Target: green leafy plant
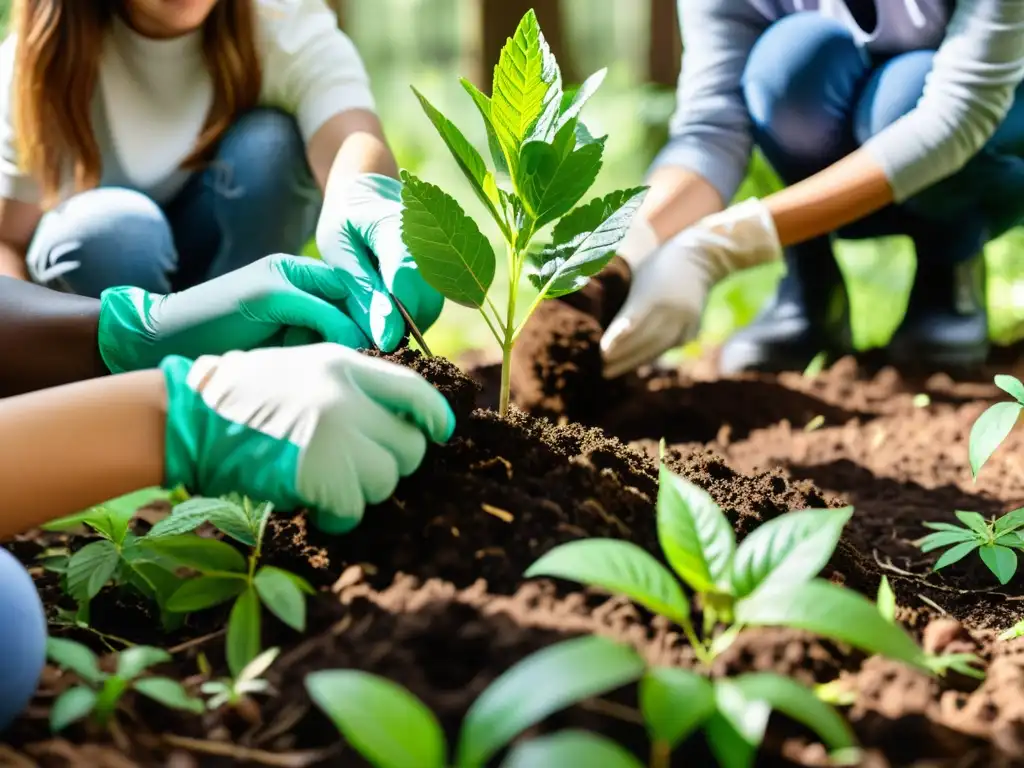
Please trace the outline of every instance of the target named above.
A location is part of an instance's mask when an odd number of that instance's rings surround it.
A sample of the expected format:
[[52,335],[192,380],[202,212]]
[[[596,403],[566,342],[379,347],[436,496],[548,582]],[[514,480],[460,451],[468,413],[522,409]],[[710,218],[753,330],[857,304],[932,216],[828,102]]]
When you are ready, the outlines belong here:
[[1014,398],[1014,402],[1001,402],[991,406],[983,412],[973,425],[969,438],[969,460],[973,475],[976,479],[980,471],[1017,423],[1024,408],[1024,384],[1014,377],[1007,375],[997,375],[994,379],[995,385]]
[[954,513],[963,525],[939,522],[924,522],[923,526],[935,531],[916,542],[922,552],[928,553],[943,548],[947,548],[935,563],[933,570],[938,571],[961,560],[976,551],[983,562],[1002,584],[1006,584],[1016,573],[1018,560],[1015,550],[1024,549],[1024,540],[1020,532],[1024,525],[1024,507],[988,522],[978,512],[960,511]]
[[[305,683],[312,700],[328,716],[351,746],[377,768],[446,768],[481,768],[521,733],[561,709],[637,681],[644,672],[644,661],[630,648],[601,637],[584,636],[550,646],[517,663],[498,678],[475,701],[465,716],[452,758],[440,723],[425,705],[405,689],[384,678],[356,670],[328,670],[308,674]],[[563,765],[584,764],[614,767],[614,763],[568,763]],[[614,748],[605,743],[606,751]]]
[[[403,171],[403,239],[425,280],[451,301],[479,310],[503,352],[500,413],[506,414],[509,401],[509,372],[512,349],[528,318],[544,298],[554,298],[579,290],[611,260],[647,190],[640,188],[619,191],[578,205],[596,180],[602,164],[605,139],[593,137],[580,120],[580,112],[605,79],[605,69],[590,77],[577,89],[564,89],[558,65],[531,9],[503,49],[494,72],[492,94],[487,96],[466,80],[461,80],[483,119],[495,171],[489,170],[482,156],[459,129],[414,88],[415,94],[479,199],[496,224],[506,245],[508,277],[507,305],[501,312],[488,295],[496,273],[496,258],[492,245],[455,199],[437,187]],[[524,274],[539,292],[517,323],[520,283]],[[534,248],[535,236],[551,223],[554,227],[548,245]]]
[[271,648],[260,654],[245,666],[235,678],[209,681],[201,685],[201,692],[210,697],[207,702],[208,709],[215,710],[225,706],[236,707],[252,695],[270,692],[270,683],[261,677],[270,667],[280,653],[280,648]]
[[[651,611],[671,619],[682,628],[699,659],[708,663],[727,646],[744,626],[790,626],[836,639],[868,652],[881,654],[917,666],[924,666],[923,653],[908,634],[882,617],[873,603],[857,593],[815,577],[830,558],[853,509],[816,509],[786,513],[758,527],[737,547],[732,525],[707,492],[661,466],[657,505],[657,527],[660,544],[673,573],[648,552],[631,542],[609,539],[583,539],[559,546],[541,557],[525,572],[527,577],[545,576],[573,580],[626,596]],[[676,574],[696,593],[703,616],[703,636],[696,634],[690,605]]]
[[99,727],[108,727],[124,694],[132,690],[169,708],[200,714],[205,710],[202,701],[189,696],[181,684],[167,677],[142,676],[148,669],[171,659],[171,655],[161,649],[145,646],[135,646],[117,654],[116,671],[112,674],[100,670],[96,655],[86,647],[76,642],[58,638],[49,638],[47,642],[47,657],[61,668],[74,672],[83,683],[68,689],[57,698],[51,710],[51,729],[57,733],[76,721],[88,718]]
[[[279,568],[259,565],[267,523],[273,507],[270,503],[254,504],[246,499],[240,504],[228,499],[193,498],[177,507],[147,534],[145,548],[168,561],[199,572],[199,576],[183,582],[167,599],[167,610],[182,614],[207,609],[234,600],[227,628],[226,652],[229,669],[235,678],[239,678],[245,669],[261,652],[261,604],[286,625],[302,633],[306,628],[306,595],[316,592],[302,577]],[[247,559],[228,542],[188,534],[208,522],[226,535],[252,548]]]

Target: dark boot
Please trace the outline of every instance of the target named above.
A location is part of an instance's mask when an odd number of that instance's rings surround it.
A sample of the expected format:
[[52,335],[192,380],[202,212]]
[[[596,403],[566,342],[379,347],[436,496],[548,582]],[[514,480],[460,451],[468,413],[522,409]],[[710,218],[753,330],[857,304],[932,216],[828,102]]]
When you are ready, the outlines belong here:
[[787,269],[774,296],[750,325],[736,332],[722,347],[719,367],[722,374],[727,375],[748,371],[773,372],[803,370],[823,351],[831,361],[853,350],[849,319],[849,302],[844,280],[834,256],[829,238],[819,238],[804,244],[788,249],[785,254]]
[[904,319],[894,334],[887,348],[889,360],[898,367],[935,370],[976,368],[985,362],[989,350],[988,321],[986,301],[986,268],[983,252],[956,264],[929,262],[919,263]]

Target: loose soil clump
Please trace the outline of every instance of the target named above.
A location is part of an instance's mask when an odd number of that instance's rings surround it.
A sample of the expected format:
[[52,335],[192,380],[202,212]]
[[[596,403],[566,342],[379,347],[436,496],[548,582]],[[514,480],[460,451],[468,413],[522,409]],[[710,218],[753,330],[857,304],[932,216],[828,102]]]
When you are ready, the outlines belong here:
[[[577,306],[551,302],[539,311],[518,352],[515,391],[518,408],[506,422],[477,406],[489,403],[492,373],[484,367],[470,379],[444,360],[426,359],[406,348],[390,358],[429,377],[449,399],[460,423],[449,445],[431,447],[422,468],[346,537],[325,537],[309,525],[304,513],[275,514],[264,560],[306,576],[319,588],[304,637],[270,620],[264,642],[284,649],[268,677],[278,691],[247,715],[179,717],[134,700],[113,737],[73,728],[61,739],[50,738],[44,725],[49,706],[68,681],[49,669],[37,701],[0,746],[0,764],[58,766],[364,765],[304,695],[302,677],[319,668],[356,668],[388,676],[422,698],[438,715],[451,738],[473,699],[507,667],[554,641],[593,632],[630,643],[653,663],[693,667],[693,655],[677,628],[623,600],[551,580],[523,581],[524,569],[554,546],[585,536],[629,539],[661,558],[654,523],[658,440],[667,439],[669,466],[710,492],[743,538],[759,523],[794,509],[856,506],[856,512],[823,576],[873,596],[884,573],[895,587],[901,620],[928,648],[978,652],[989,666],[987,680],[933,679],[882,659],[866,659],[842,646],[788,629],[749,630],[714,663],[713,676],[772,669],[810,685],[843,678],[857,697],[845,711],[867,750],[866,766],[1024,766],[1024,641],[996,642],[995,635],[1017,620],[1024,596],[1018,580],[1000,588],[985,568],[969,559],[937,574],[912,542],[924,534],[923,520],[950,521],[958,508],[997,514],[1024,505],[1021,435],[1010,436],[974,485],[967,464],[967,435],[978,413],[1003,396],[990,384],[934,376],[916,381],[848,359],[816,378],[749,376],[727,379],[653,371],[603,385],[596,342],[628,285],[627,274],[573,298]],[[624,690],[551,717],[537,732],[577,726],[605,733],[643,756],[647,748],[633,690]],[[158,640],[178,652],[164,672],[195,685],[200,651],[222,674],[223,614],[212,611],[194,616],[176,636]],[[759,766],[826,766],[824,751],[806,732],[781,717],[774,717]],[[101,594],[96,629],[134,641],[157,642],[138,607]],[[699,735],[679,748],[672,765],[711,765]],[[27,564],[55,538],[35,533],[10,547]],[[58,600],[52,580],[35,570],[48,607]],[[96,636],[78,631],[73,635],[100,649]]]

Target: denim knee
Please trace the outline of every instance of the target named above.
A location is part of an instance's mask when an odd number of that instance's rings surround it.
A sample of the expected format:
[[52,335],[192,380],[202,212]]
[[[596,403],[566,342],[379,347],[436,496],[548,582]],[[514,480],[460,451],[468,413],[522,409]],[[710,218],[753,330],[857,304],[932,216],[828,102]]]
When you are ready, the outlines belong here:
[[177,259],[170,228],[159,206],[144,194],[125,188],[105,187],[87,191],[74,196],[43,216],[30,244],[27,259],[30,275],[34,281],[55,288],[97,298],[107,287],[130,285],[160,294],[169,291],[169,275],[175,271]]
[[789,15],[771,25],[760,37],[749,55],[742,81],[742,87],[756,142],[783,179],[791,183],[806,177],[838,160],[852,149],[851,117],[857,94],[869,71],[870,64],[866,52],[857,45],[849,31],[841,23],[814,13],[807,12]]
[[858,145],[862,145],[915,108],[923,93],[926,79],[933,66],[935,51],[921,50],[900,54],[874,70],[865,85],[858,100],[853,116],[854,136]]
[[32,579],[27,572],[7,550],[0,548],[0,612],[4,622],[0,629],[0,732],[4,731],[27,706],[36,690],[45,664],[47,629],[44,609]]

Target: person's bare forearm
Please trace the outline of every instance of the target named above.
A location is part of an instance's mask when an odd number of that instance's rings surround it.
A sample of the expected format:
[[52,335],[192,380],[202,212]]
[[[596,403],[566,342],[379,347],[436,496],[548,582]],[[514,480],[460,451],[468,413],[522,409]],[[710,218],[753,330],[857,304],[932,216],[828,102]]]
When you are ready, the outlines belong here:
[[332,189],[345,187],[350,180],[364,173],[375,173],[395,178],[399,177],[397,163],[384,137],[378,118],[371,113],[361,110],[354,110],[336,116],[326,123],[310,140],[308,151],[310,165],[325,196],[329,198]]
[[97,342],[97,332],[100,304],[99,300],[59,292],[9,277],[0,277],[0,362],[0,398],[105,375],[109,372],[100,357]]
[[793,245],[834,231],[878,211],[893,202],[893,191],[881,166],[865,150],[857,150],[838,162],[809,178],[766,197],[764,202],[773,217],[780,242],[784,246]]
[[649,191],[638,214],[646,219],[653,229],[659,242],[663,243],[706,216],[722,210],[724,205],[718,192],[708,181],[698,174],[680,167],[665,166],[655,171],[648,181]]
[[4,242],[0,242],[0,276],[12,278],[24,281],[28,280],[28,275],[26,262],[24,254]]
[[0,485],[4,490],[4,503],[0,515],[0,540],[118,496],[163,483],[166,392],[163,374],[155,369],[63,386],[0,401]]

